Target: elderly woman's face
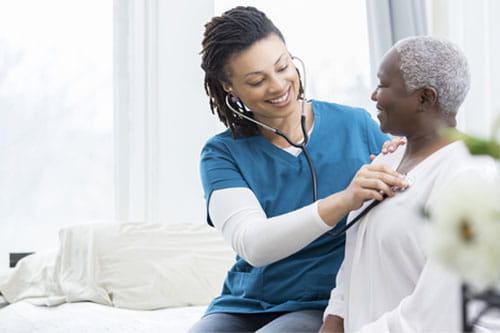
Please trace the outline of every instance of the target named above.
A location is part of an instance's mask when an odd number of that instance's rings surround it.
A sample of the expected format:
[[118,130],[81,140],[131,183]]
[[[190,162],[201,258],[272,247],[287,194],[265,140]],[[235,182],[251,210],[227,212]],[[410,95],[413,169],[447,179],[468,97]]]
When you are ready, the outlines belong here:
[[381,130],[386,133],[390,133],[394,135],[407,136],[411,134],[414,129],[416,122],[414,121],[419,105],[419,101],[418,92],[408,93],[406,89],[402,73],[400,69],[400,60],[399,55],[394,49],[385,55],[381,63],[377,74],[379,82],[376,89],[372,94],[371,99],[376,102],[376,107],[379,112],[377,116],[380,121]]

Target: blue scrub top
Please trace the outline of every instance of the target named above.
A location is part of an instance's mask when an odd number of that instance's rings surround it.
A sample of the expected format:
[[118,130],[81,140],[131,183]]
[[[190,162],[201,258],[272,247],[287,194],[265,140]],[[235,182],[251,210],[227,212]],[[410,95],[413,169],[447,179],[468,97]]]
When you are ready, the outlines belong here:
[[[275,263],[260,267],[253,267],[238,255],[235,264],[230,270],[225,280],[221,295],[212,301],[206,313],[220,312],[247,313],[294,311],[305,309],[324,309],[327,305],[331,290],[335,284],[335,277],[344,256],[344,235],[333,238],[328,232],[300,251]],[[274,145],[261,135],[248,138],[233,138],[227,130],[208,141],[202,150],[200,170],[207,205],[213,190],[236,187],[248,187],[255,194],[268,218],[287,213],[313,203],[310,169],[302,152],[296,157]],[[389,137],[381,132],[378,125],[366,110],[327,102],[312,100],[314,116],[314,128],[307,146],[317,174],[319,199],[345,189],[359,168],[364,164],[370,163],[370,154],[378,154],[383,144]],[[345,217],[332,231],[340,230],[345,223]]]

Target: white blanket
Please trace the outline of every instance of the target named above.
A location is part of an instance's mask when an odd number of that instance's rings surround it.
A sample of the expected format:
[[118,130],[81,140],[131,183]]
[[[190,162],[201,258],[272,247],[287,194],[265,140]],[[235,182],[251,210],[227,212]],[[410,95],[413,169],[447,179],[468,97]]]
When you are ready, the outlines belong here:
[[206,225],[178,224],[115,223],[95,223],[72,226],[62,229],[59,234],[60,246],[58,250],[35,254],[22,259],[13,271],[0,276],[0,291],[9,303],[28,298],[37,304],[51,306],[67,302],[88,301],[123,308],[144,310],[208,304],[212,298],[218,295],[227,270],[234,260],[234,253],[217,232]]
[[206,306],[198,306],[173,308],[145,311],[116,308],[89,302],[66,303],[56,307],[44,307],[36,306],[26,301],[21,301],[0,309],[0,332],[17,333],[84,333],[95,332],[118,333],[163,333],[168,332],[181,333],[186,332],[204,313]]

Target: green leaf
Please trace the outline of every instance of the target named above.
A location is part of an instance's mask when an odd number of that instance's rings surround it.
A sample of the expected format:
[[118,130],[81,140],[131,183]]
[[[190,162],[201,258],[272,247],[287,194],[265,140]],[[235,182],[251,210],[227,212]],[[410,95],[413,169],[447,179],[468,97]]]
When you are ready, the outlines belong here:
[[445,129],[443,135],[453,140],[462,140],[469,150],[473,155],[487,155],[491,156],[496,159],[500,159],[500,144],[492,139],[487,140],[483,139],[463,133],[455,129]]

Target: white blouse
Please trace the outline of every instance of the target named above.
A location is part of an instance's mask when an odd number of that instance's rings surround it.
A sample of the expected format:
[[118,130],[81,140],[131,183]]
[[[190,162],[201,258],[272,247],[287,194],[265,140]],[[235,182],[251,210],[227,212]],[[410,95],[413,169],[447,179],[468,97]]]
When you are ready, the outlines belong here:
[[[413,168],[408,174],[413,184],[405,191],[386,199],[368,213],[347,233],[345,258],[337,278],[337,286],[332,291],[329,304],[324,315],[332,314],[344,318],[345,332],[376,332],[457,332],[461,330],[461,322],[460,279],[427,257],[426,236],[428,222],[422,215],[422,210],[440,202],[434,202],[435,194],[454,178],[470,173],[480,176],[495,177],[496,167],[492,159],[480,158],[473,158],[462,142],[455,142],[440,149]],[[388,165],[396,170],[407,146],[400,146],[396,152],[392,154],[378,156],[374,162]],[[361,211],[363,207],[349,215],[349,221]]]

